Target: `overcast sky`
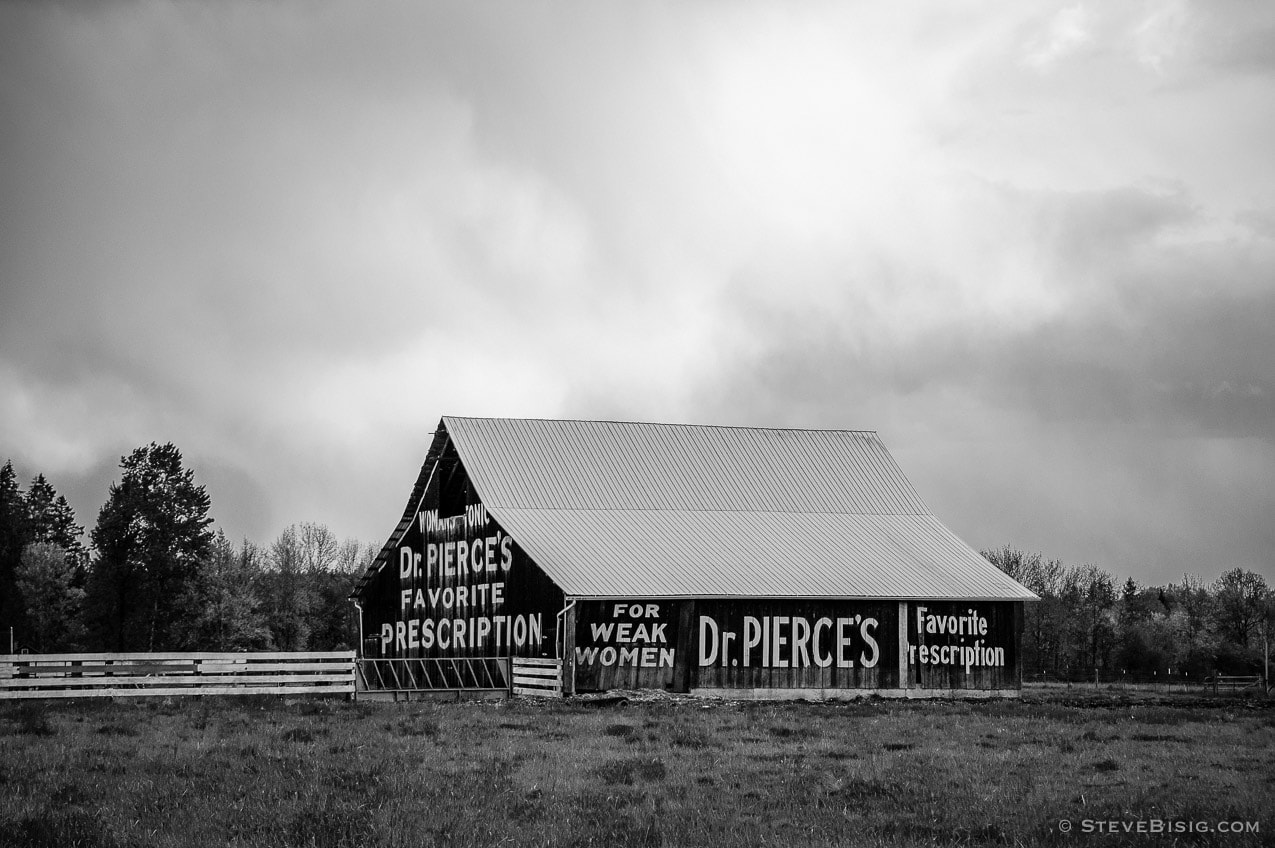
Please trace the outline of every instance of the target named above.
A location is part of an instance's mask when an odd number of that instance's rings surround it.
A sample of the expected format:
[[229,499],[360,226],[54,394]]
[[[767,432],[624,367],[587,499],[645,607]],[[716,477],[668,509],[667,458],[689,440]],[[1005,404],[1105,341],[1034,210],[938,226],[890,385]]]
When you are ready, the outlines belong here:
[[1243,566],[1275,579],[1275,3],[1229,0],[1201,2],[684,3],[60,3],[0,2],[0,450],[26,479],[43,472],[91,527],[123,454],[149,441],[174,441],[210,492],[218,527],[263,543],[297,520],[380,544],[396,524],[441,414],[588,418],[876,430],[935,513],[976,549],[1010,545],[1156,583]]

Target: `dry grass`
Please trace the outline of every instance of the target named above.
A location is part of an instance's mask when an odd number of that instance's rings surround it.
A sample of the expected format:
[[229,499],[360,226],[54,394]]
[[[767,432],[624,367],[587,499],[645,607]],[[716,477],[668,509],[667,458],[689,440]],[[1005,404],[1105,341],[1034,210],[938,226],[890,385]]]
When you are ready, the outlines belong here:
[[[1234,701],[1193,703],[1039,699],[996,703],[716,704],[653,702],[591,707],[582,703],[525,701],[463,704],[380,704],[242,699],[0,704],[0,844],[21,846],[242,845],[334,846],[511,845],[771,845],[1194,844],[1239,846],[1271,843],[1275,713],[1268,706]],[[1078,833],[1081,820],[1259,821],[1259,834],[1114,837]],[[1059,819],[1075,822],[1078,832],[1059,834]]]

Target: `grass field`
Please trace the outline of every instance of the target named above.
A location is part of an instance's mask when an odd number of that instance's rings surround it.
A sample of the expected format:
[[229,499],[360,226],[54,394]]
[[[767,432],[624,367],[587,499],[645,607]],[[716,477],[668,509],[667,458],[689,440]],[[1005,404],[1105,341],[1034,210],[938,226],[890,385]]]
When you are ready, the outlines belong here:
[[[693,700],[589,704],[539,701],[388,704],[247,698],[0,704],[0,845],[66,847],[79,846],[301,845],[312,846],[523,845],[1077,845],[1275,845],[1275,711],[1264,703],[1063,693],[1028,694],[1022,702],[707,704]],[[1084,821],[1153,821],[1256,822],[1261,832],[1108,835],[1082,832]]]

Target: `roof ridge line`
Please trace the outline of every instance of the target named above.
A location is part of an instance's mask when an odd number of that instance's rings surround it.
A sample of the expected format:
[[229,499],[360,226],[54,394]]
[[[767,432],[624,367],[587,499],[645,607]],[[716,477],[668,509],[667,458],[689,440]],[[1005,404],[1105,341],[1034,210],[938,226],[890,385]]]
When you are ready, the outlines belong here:
[[864,433],[878,435],[879,431],[871,429],[800,427],[750,426],[719,424],[687,423],[606,419],[560,418],[477,416],[443,415],[443,420],[452,419],[478,421],[520,421],[554,423],[617,424],[624,424],[659,427],[677,427],[711,429],[746,430],[758,430],[772,432],[856,433]]

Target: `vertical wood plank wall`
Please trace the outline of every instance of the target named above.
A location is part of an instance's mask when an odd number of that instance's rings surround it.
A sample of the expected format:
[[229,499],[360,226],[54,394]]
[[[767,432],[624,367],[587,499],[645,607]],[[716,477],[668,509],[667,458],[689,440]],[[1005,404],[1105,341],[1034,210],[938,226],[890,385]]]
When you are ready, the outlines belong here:
[[[1021,602],[737,599],[662,600],[658,598],[579,601],[573,609],[571,665],[575,692],[652,688],[674,691],[852,690],[857,691],[976,692],[1017,691],[1021,684],[1020,652]],[[644,646],[662,652],[642,654]],[[623,631],[616,629],[619,623],[631,625]],[[663,650],[672,651],[671,664]]]
[[[438,473],[432,475],[414,520],[406,530],[389,560],[364,591],[362,643],[365,657],[378,658],[424,658],[506,656],[540,657],[556,655],[558,613],[563,608],[563,594],[496,520],[488,515],[451,446],[438,459]],[[460,621],[467,638],[460,647],[441,647],[433,635],[440,626],[452,633]],[[440,546],[450,546],[452,552],[468,551],[465,563],[431,567],[429,557],[439,555]],[[509,630],[517,622],[521,633],[527,633],[534,617],[538,639],[510,640]],[[420,559],[403,576],[401,555]],[[387,627],[392,636],[388,641],[380,638]],[[406,605],[403,592],[411,593]]]

